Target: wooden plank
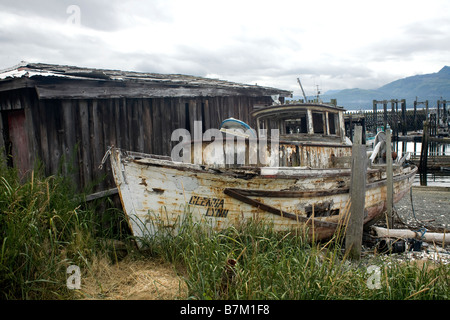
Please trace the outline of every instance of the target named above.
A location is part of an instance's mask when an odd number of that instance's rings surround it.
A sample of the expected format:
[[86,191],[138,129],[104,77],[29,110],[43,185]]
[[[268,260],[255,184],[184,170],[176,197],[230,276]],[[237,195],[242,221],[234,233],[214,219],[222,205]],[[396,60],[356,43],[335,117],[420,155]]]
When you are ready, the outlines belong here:
[[121,98],[151,98],[174,97],[186,97],[191,98],[202,97],[225,96],[251,96],[255,97],[262,96],[268,96],[276,94],[290,96],[290,92],[278,89],[270,89],[262,87],[244,88],[204,85],[206,86],[191,86],[181,85],[181,86],[158,84],[131,82],[100,81],[72,80],[59,79],[57,83],[49,83],[45,81],[39,81],[33,82],[31,87],[35,86],[40,99],[88,99]]
[[171,155],[171,133],[173,124],[171,114],[172,114],[171,105],[171,98],[161,98],[161,120],[165,124],[161,128],[161,145],[162,149],[160,155]]
[[35,83],[34,80],[28,79],[30,78],[14,78],[16,79],[8,80],[2,80],[0,87],[0,92],[7,92],[12,90],[28,88],[34,88]]
[[128,125],[127,106],[125,97],[120,99],[118,99],[118,116],[116,119],[118,125],[119,131],[119,141],[118,141],[120,148],[127,149],[129,150],[128,137],[128,129],[127,131]]
[[91,140],[92,156],[91,169],[93,173],[93,178],[98,181],[98,185],[96,185],[96,190],[103,190],[105,187],[105,183],[103,175],[107,174],[106,173],[105,168],[99,169],[103,156],[106,150],[104,135],[104,131],[103,127],[104,119],[103,109],[102,105],[99,105],[101,100],[92,100],[92,113]]
[[264,197],[285,198],[293,198],[291,197],[300,198],[320,197],[327,196],[349,193],[349,188],[336,189],[332,190],[326,190],[304,191],[294,191],[284,190],[282,191],[264,190],[236,189],[232,188],[228,188],[229,190],[233,190],[239,193],[244,196]]
[[132,150],[137,151],[138,145],[137,141],[138,125],[137,117],[136,112],[136,99],[132,98],[127,98],[126,100],[125,98],[126,104],[127,124],[127,130],[129,145],[128,150]]
[[115,138],[115,146],[120,148],[122,139],[121,136],[122,135],[121,131],[121,127],[123,120],[121,117],[120,104],[120,99],[113,99],[114,122]]
[[34,125],[33,112],[32,108],[34,108],[36,101],[35,90],[23,90],[22,93],[21,98],[23,102],[22,104],[24,108],[25,112],[25,120],[29,146],[28,147],[28,154],[30,166],[30,170],[34,169],[35,160],[38,155],[37,150],[37,131]]
[[391,142],[392,142],[392,133],[390,129],[385,129],[386,135],[386,181],[387,185],[386,192],[387,218],[388,228],[393,228],[393,198],[394,194],[393,185],[393,166]]
[[[5,136],[4,130],[6,130],[6,127],[5,129],[3,124],[4,120],[3,117],[3,112],[0,112],[0,150],[5,157],[6,157],[5,142],[4,138]],[[1,108],[1,103],[0,106]],[[3,161],[3,158],[2,159]]]
[[211,128],[211,118],[210,111],[209,100],[207,99],[205,99],[203,103],[203,115],[204,115],[203,119],[205,128],[205,130],[207,130]]
[[335,229],[339,225],[336,223],[318,220],[313,218],[309,218],[288,212],[282,210],[263,203],[257,200],[249,198],[243,195],[236,189],[231,189],[227,188],[223,190],[225,194],[235,199],[263,210],[273,214],[303,223],[312,224],[316,226]]
[[184,122],[183,125],[180,122],[180,111],[178,110],[179,106],[179,99],[171,98],[169,102],[170,113],[171,121],[169,126],[168,139],[168,148],[169,148],[165,154],[170,155],[173,147],[177,144],[171,141],[173,131],[184,127]]
[[42,150],[41,145],[42,147],[41,134],[42,136],[41,129],[41,116],[39,106],[39,102],[36,95],[34,90],[31,92],[29,92],[30,96],[30,106],[29,110],[30,114],[29,120],[31,120],[32,124],[33,131],[28,134],[33,136],[32,140],[34,141],[34,145],[33,154],[34,159],[39,159],[41,162],[43,159]]
[[157,99],[152,99],[152,107],[153,115],[152,113],[153,127],[153,153],[161,155],[162,153],[161,137],[162,131],[162,126],[163,124],[161,118],[161,99],[155,98]]
[[143,138],[144,148],[143,152],[145,153],[149,153],[149,154],[153,153],[152,138],[153,138],[152,131],[153,126],[152,121],[152,116],[151,111],[150,100],[149,99],[145,99],[143,101],[142,108],[143,108],[142,112],[142,116]]
[[446,144],[450,144],[450,138],[443,138],[433,137],[429,137],[428,140],[430,142],[434,142]]
[[17,110],[11,111],[7,113],[8,129],[9,138],[12,147],[11,152],[13,162],[14,166],[18,170],[19,176],[21,179],[27,175],[30,171],[29,147],[27,134],[26,127],[25,115],[25,111],[23,110]]
[[[121,120],[116,120],[115,115],[115,99],[98,100],[99,106],[102,110],[102,116],[103,140],[103,150],[101,150],[102,157],[106,152],[106,148],[113,146],[117,146],[116,130],[117,122]],[[106,176],[105,183],[105,188],[114,188],[115,184],[112,173],[112,169],[109,160],[103,166],[103,172]]]
[[81,187],[87,187],[92,180],[90,157],[89,155],[91,151],[89,126],[88,100],[79,100],[79,110],[78,114],[79,118],[80,140],[80,153],[79,166],[81,177],[80,182],[82,183]]
[[111,188],[106,190],[105,190],[90,194],[86,196],[86,200],[87,202],[95,200],[101,198],[106,197],[117,194],[118,193],[118,189],[116,188]]
[[197,115],[197,108],[196,101],[192,99],[190,99],[189,102],[189,127],[188,131],[189,130],[191,134],[191,139],[195,139],[194,134],[194,122],[198,120]]
[[39,128],[41,141],[40,146],[41,151],[40,155],[45,167],[45,171],[46,175],[52,175],[51,169],[49,165],[49,158],[50,156],[48,140],[47,125],[46,127],[47,121],[46,106],[45,101],[39,100],[37,109],[39,116]]
[[52,174],[58,173],[61,167],[62,149],[62,141],[61,143],[63,133],[62,122],[61,106],[60,101],[52,101],[48,103],[46,108],[48,117],[47,129],[49,141],[50,161],[52,169]]
[[69,174],[74,182],[79,188],[81,184],[79,171],[77,155],[78,153],[76,149],[77,148],[76,131],[77,124],[76,122],[75,111],[77,108],[77,101],[71,100],[62,100],[61,104],[62,120],[62,124],[64,132],[64,137],[63,150],[66,161],[71,161],[70,164],[71,168],[66,167],[66,174]]
[[140,152],[144,152],[145,148],[144,134],[144,130],[145,124],[143,120],[143,99],[138,99],[137,102],[137,114],[138,134],[137,140],[138,142],[138,149]]
[[355,126],[355,134],[353,139],[352,156],[352,169],[350,191],[351,207],[349,220],[345,240],[345,244],[346,252],[351,260],[359,260],[361,257],[361,253],[362,239],[364,219],[366,180],[367,161],[366,146],[362,144],[362,126]]

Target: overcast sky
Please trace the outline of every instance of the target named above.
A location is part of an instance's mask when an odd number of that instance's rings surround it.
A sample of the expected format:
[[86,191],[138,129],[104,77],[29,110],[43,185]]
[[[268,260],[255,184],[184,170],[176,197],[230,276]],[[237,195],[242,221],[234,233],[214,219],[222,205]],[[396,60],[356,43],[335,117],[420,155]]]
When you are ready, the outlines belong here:
[[375,1],[325,0],[304,1],[266,0],[149,0],[145,1],[131,0],[48,0],[40,1],[18,0],[0,0],[0,69],[11,67],[22,61],[72,65],[87,67],[162,73],[177,73],[216,78],[243,83],[264,85],[294,91],[294,95],[301,95],[297,81],[299,76],[308,95],[314,95],[317,84],[323,92],[334,89],[356,88],[375,89],[391,81],[411,75],[437,72],[445,65],[450,65],[450,0],[426,0],[379,0]]

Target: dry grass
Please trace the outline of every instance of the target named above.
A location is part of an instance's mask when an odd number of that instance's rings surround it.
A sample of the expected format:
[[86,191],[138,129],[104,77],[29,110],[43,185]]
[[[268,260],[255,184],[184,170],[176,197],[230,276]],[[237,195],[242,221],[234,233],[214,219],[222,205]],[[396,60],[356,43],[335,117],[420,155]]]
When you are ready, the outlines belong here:
[[109,300],[163,300],[186,299],[188,293],[186,283],[182,278],[174,269],[173,265],[157,260],[134,260],[128,257],[116,264],[110,264],[106,258],[94,260],[89,271],[82,278],[81,288],[78,292],[79,298],[84,299]]

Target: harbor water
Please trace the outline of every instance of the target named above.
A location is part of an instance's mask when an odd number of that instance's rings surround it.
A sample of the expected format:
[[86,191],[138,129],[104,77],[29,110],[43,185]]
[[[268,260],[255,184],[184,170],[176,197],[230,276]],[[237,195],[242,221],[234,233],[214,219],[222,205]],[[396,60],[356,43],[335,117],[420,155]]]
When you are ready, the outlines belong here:
[[[442,187],[450,187],[450,167],[441,167],[440,170],[428,170],[427,174],[417,174],[414,182],[414,186],[418,186],[426,184],[427,186]],[[395,141],[394,144],[394,151],[396,151],[400,157],[406,152],[420,156],[422,146],[422,142],[411,142]],[[429,157],[432,156],[450,156],[450,144],[436,144],[430,147],[428,153]]]

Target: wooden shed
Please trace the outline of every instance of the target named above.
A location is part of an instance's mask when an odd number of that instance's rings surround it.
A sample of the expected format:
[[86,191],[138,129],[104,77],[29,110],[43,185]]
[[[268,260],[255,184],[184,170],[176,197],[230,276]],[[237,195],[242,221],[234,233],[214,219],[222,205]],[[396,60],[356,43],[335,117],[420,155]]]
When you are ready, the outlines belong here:
[[[109,164],[99,169],[103,156],[110,145],[125,149],[152,154],[169,155],[172,149],[171,132],[179,128],[192,129],[194,121],[202,121],[203,129],[217,128],[224,119],[234,117],[254,125],[249,115],[255,106],[272,104],[272,96],[278,95],[281,101],[293,94],[289,91],[255,85],[250,85],[186,75],[130,72],[24,62],[19,65],[0,72],[0,147],[7,153],[9,165],[17,167],[23,176],[31,171],[37,158],[43,162],[47,176],[60,171],[71,174],[80,189],[95,182],[94,193],[115,188]],[[68,168],[75,167],[75,174]]]

